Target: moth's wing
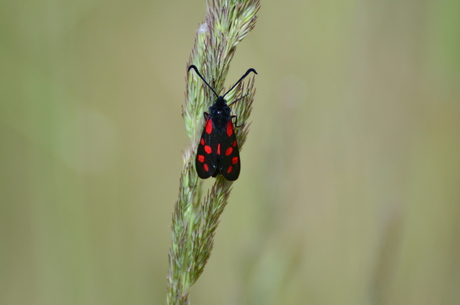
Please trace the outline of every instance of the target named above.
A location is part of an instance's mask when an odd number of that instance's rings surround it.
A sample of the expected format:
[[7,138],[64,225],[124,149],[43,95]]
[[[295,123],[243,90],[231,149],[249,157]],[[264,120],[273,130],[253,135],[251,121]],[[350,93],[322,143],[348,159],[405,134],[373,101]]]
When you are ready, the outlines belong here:
[[224,135],[220,137],[220,149],[218,149],[219,155],[218,169],[223,176],[228,180],[232,181],[236,180],[239,176],[241,166],[240,161],[239,149],[237,144],[234,126],[231,120],[228,121]]
[[215,136],[215,131],[213,134],[212,125],[212,121],[207,115],[204,129],[198,145],[196,157],[196,170],[199,177],[203,179],[209,178],[211,176],[216,172],[217,166],[217,140]]

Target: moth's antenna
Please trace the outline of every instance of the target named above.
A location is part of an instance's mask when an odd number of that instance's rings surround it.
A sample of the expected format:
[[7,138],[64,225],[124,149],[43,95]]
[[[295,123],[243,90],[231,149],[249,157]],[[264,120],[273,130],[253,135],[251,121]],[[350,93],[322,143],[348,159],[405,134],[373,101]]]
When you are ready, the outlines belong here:
[[222,97],[226,97],[224,96],[226,95],[236,87],[244,78],[248,76],[250,72],[255,72],[253,73],[258,74],[255,69],[251,68],[249,69],[248,69],[244,75],[228,90]]
[[[249,69],[248,69],[244,75],[221,97],[224,97],[231,91],[246,77],[252,72],[256,74],[258,74],[255,69],[251,68]],[[207,82],[199,72],[196,66],[194,65],[190,65],[188,69],[189,72],[192,69],[194,69],[197,74],[203,81],[212,91],[216,96],[216,97],[220,97],[219,96],[216,92]]]
[[190,65],[188,69],[189,72],[192,69],[194,69],[197,74],[204,82],[212,91],[216,96],[216,97],[220,97],[219,96],[216,92],[207,82],[199,72],[196,66],[194,65]]

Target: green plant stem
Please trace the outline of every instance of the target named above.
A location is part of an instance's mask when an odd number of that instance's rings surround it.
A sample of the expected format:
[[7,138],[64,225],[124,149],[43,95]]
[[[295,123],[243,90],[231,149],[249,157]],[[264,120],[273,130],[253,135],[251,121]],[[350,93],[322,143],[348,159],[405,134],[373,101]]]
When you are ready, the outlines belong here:
[[[215,96],[194,73],[187,73],[187,82],[185,106],[183,108],[183,115],[188,136],[191,138],[192,144],[183,154],[184,165],[180,180],[179,198],[175,205],[172,220],[172,242],[169,254],[169,270],[167,278],[167,301],[169,305],[189,304],[188,291],[202,273],[213,248],[215,230],[218,226],[219,218],[227,203],[231,190],[232,182],[227,181],[220,175],[216,178],[213,186],[202,199],[202,182],[198,177],[194,168],[194,161],[198,140],[203,127],[203,114],[214,100]],[[187,67],[192,64],[196,65],[204,77],[218,93],[222,91],[226,76],[237,45],[254,27],[257,18],[256,14],[260,7],[260,0],[208,0],[205,20],[198,29],[194,47]],[[225,97],[229,101],[243,97],[233,108],[234,113],[238,116],[238,121],[245,125],[237,130],[237,140],[241,149],[246,139],[250,124],[245,124],[251,112],[255,92],[253,75],[247,83],[246,88],[242,82]]]

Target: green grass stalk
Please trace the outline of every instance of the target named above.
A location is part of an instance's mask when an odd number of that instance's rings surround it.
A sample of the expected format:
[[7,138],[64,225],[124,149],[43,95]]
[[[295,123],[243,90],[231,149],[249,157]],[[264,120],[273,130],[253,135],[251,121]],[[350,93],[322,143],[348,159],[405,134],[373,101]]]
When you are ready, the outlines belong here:
[[[192,70],[186,77],[186,96],[182,114],[184,119],[187,133],[191,139],[192,145],[183,152],[184,165],[180,180],[179,197],[175,205],[172,220],[172,242],[169,254],[169,270],[167,278],[167,304],[172,305],[178,305],[189,304],[189,289],[195,283],[202,273],[213,248],[215,231],[219,222],[219,218],[227,203],[231,190],[232,182],[225,180],[220,174],[215,180],[214,184],[202,199],[202,180],[198,178],[194,167],[195,159],[195,153],[204,122],[203,114],[214,101],[215,96]],[[192,64],[196,65],[204,77],[217,92],[222,94],[225,80],[229,67],[237,46],[255,26],[257,15],[260,5],[260,0],[208,0],[205,20],[199,27],[192,52],[186,68]],[[234,112],[238,117],[238,124],[243,124],[242,128],[237,128],[237,140],[241,149],[246,139],[250,124],[246,123],[252,110],[252,105],[255,93],[254,82],[254,76],[250,76],[246,86],[243,81],[225,97],[230,102],[238,98],[243,99],[232,106]]]

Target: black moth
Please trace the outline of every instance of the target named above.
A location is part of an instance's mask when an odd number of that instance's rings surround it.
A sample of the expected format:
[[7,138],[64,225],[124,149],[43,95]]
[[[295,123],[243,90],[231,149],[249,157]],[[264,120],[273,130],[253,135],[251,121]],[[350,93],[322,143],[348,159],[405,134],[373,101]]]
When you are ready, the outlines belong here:
[[196,170],[199,177],[203,179],[209,178],[210,176],[215,177],[220,173],[228,180],[232,181],[236,180],[239,176],[241,166],[238,145],[236,139],[232,118],[236,118],[236,115],[231,115],[231,110],[229,106],[237,102],[239,99],[228,104],[224,97],[232,90],[247,76],[252,72],[257,73],[254,69],[248,69],[246,73],[223,95],[219,96],[214,89],[210,86],[199,72],[195,65],[190,65],[188,71],[194,69],[197,74],[211,90],[217,98],[209,108],[209,113],[204,112],[205,123],[202,135],[197,149],[196,160]]

